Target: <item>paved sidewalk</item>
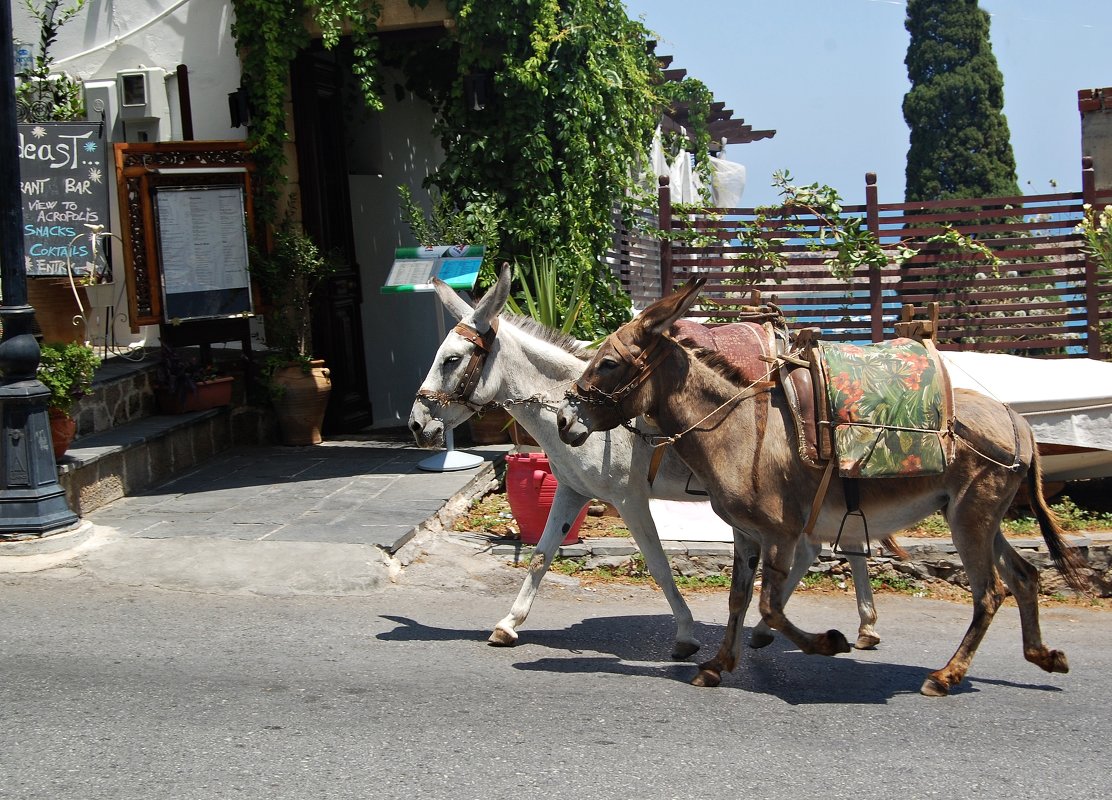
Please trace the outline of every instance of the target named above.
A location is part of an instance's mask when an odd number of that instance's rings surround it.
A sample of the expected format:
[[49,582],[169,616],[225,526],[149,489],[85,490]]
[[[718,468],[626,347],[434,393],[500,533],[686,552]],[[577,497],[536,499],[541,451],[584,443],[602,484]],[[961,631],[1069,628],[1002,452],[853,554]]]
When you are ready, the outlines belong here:
[[450,472],[424,471],[417,465],[435,453],[417,448],[402,435],[372,434],[333,439],[312,447],[246,447],[229,450],[164,484],[111,503],[88,514],[77,529],[36,540],[0,543],[0,573],[72,567],[106,582],[208,592],[277,595],[302,594],[362,594],[377,590],[392,578],[400,566],[391,555],[422,530],[437,531],[495,481],[495,464],[512,446],[502,445],[465,448],[485,459],[478,467]]
[[467,449],[485,459],[477,468],[447,472],[430,472],[419,469],[417,464],[434,454],[408,443],[366,438],[334,439],[312,447],[240,447],[217,456],[189,472],[137,496],[122,498],[86,515],[97,526],[108,526],[126,536],[149,538],[201,537],[224,540],[374,545],[393,553],[475,480],[493,472],[493,462],[510,449],[510,445]]

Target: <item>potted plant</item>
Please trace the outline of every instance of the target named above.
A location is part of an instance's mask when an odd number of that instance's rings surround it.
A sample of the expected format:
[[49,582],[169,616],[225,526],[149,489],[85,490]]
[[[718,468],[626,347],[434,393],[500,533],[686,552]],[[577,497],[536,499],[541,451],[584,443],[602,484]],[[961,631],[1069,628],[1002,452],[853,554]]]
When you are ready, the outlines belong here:
[[48,416],[50,421],[55,459],[61,459],[75,436],[76,424],[70,413],[75,402],[91,392],[93,376],[100,362],[94,350],[85,344],[71,343],[47,343],[42,346],[37,376],[50,393],[48,404]]
[[270,396],[278,418],[283,442],[290,445],[318,444],[322,439],[321,430],[331,388],[328,371],[323,360],[313,358],[312,341],[312,301],[316,292],[336,269],[336,260],[324,255],[288,213],[274,231],[272,246],[267,253],[252,248],[250,269],[263,294],[266,305],[264,316],[267,345],[274,351],[263,370]]
[[156,370],[155,396],[160,412],[164,414],[178,414],[209,409],[230,404],[234,379],[230,376],[221,375],[214,365],[202,363],[198,358],[184,358],[176,349],[163,345],[161,359]]

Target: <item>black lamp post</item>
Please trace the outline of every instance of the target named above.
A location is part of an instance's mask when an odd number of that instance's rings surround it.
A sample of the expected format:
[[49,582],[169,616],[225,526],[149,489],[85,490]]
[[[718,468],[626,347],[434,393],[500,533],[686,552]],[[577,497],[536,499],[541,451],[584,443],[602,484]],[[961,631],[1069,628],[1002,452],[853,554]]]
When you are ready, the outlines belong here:
[[36,376],[41,351],[32,333],[33,309],[28,305],[24,259],[13,58],[11,2],[0,0],[0,93],[0,291],[3,297],[0,307],[0,324],[4,330],[0,339],[0,509],[0,539],[18,535],[41,535],[75,525],[78,516],[70,509],[58,480],[52,449],[47,412],[48,391]]

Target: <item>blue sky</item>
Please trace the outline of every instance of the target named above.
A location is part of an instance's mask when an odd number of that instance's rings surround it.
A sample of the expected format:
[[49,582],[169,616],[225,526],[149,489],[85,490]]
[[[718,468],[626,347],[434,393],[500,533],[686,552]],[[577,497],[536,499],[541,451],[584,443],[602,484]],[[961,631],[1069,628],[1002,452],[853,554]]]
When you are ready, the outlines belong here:
[[[768,185],[775,169],[789,169],[796,183],[833,185],[848,203],[864,202],[864,173],[877,172],[881,202],[902,202],[908,133],[900,107],[909,85],[904,60],[908,39],[904,24],[906,5],[900,0],[624,0],[629,14],[659,34],[658,53],[674,55],[673,65],[704,81],[718,99],[756,129],[776,129],[774,139],[727,147],[726,157],[747,167],[746,206],[776,202],[776,192]],[[980,6],[991,14],[990,43],[1004,78],[1005,107],[1022,190],[1028,194],[1080,190],[1080,121],[1076,98],[1078,89],[1112,86],[1112,0],[981,0]]]

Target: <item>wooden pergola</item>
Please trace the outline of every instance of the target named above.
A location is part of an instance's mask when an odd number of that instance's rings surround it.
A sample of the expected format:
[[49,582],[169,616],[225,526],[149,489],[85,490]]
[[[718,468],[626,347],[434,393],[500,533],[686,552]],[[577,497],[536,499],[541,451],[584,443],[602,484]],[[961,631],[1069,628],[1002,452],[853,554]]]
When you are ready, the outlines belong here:
[[[740,144],[771,138],[775,135],[776,130],[756,130],[742,118],[735,119],[733,110],[725,108],[725,102],[714,102],[711,106],[711,113],[708,126],[712,141],[710,147],[712,154],[720,153],[726,144]],[[689,104],[679,103],[662,119],[661,127],[664,132],[674,132],[684,134],[690,139],[691,122]],[[678,68],[671,68],[673,56],[661,56],[660,60],[665,80],[679,82],[687,76],[687,70]]]

